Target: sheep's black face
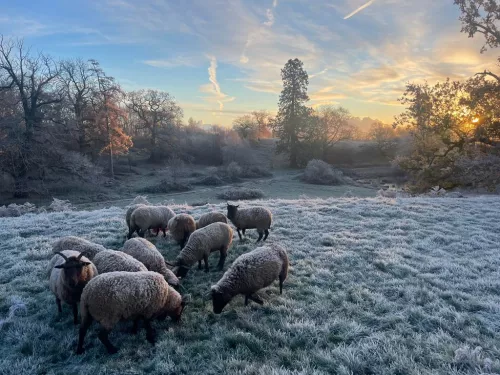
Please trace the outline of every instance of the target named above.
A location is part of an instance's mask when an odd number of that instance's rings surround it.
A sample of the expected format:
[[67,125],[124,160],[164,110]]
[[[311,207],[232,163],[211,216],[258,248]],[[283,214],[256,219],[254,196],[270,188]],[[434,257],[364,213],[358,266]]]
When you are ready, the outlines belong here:
[[86,266],[90,265],[91,263],[76,258],[78,257],[70,257],[66,262],[60,265],[55,266],[55,268],[62,269],[68,284],[68,286],[72,287],[76,287],[80,282],[83,273]]
[[186,276],[189,270],[189,267],[183,266],[181,266],[183,265],[179,266],[177,271],[176,276],[181,278]]
[[236,215],[238,206],[237,205],[233,205],[227,204],[227,216],[231,221]]
[[223,293],[213,290],[212,291],[213,310],[215,314],[220,314],[225,306],[226,306],[230,299],[226,297]]

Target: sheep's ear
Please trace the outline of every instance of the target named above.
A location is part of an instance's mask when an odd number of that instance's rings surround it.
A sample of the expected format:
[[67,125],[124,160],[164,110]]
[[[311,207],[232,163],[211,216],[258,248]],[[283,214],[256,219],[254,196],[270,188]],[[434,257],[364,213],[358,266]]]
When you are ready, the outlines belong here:
[[53,266],[55,267],[53,268],[62,269],[64,268],[64,264],[62,264],[60,265]]
[[81,263],[83,266],[87,266],[91,264],[91,262],[81,262]]
[[78,255],[77,260],[79,260],[84,256],[86,256],[86,252],[82,252]]

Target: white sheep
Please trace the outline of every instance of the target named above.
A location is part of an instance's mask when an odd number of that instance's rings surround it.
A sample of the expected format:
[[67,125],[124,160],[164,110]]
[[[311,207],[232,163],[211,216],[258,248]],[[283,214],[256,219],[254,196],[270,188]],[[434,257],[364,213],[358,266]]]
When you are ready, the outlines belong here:
[[167,282],[174,287],[179,287],[179,280],[175,274],[171,270],[167,268],[165,261],[163,257],[154,244],[143,238],[132,238],[125,242],[121,251],[131,256],[143,264],[150,271],[157,272],[164,276]]
[[92,260],[97,253],[106,249],[105,247],[99,244],[94,243],[83,238],[78,237],[74,236],[66,236],[59,239],[53,244],[52,251],[55,254],[64,250],[72,250],[85,253],[85,255],[88,259]]
[[49,264],[49,286],[56,298],[57,309],[60,314],[62,311],[61,301],[66,303],[72,306],[74,320],[74,324],[78,324],[78,310],[77,305],[80,300],[81,294],[84,287],[92,278],[98,275],[98,271],[94,265],[84,254],[77,251],[65,250],[55,254]]
[[221,271],[227,256],[227,252],[233,240],[233,230],[228,224],[217,222],[195,231],[191,235],[186,245],[177,257],[174,266],[174,271],[178,277],[185,277],[191,266],[198,262],[199,269],[202,269],[201,261],[203,258],[205,265],[205,272],[209,272],[208,262],[208,258],[211,253],[216,251],[220,251],[220,257],[218,266]]
[[220,222],[227,223],[227,218],[223,213],[217,212],[210,212],[202,215],[196,222],[196,229],[200,229],[208,225],[216,222]]
[[158,229],[158,234],[161,229],[166,237],[166,230],[169,220],[176,215],[168,206],[140,206],[131,212],[128,238],[130,239],[136,230],[140,237],[143,237],[145,233],[148,229]]
[[196,230],[196,223],[193,217],[187,214],[178,214],[171,218],[168,224],[168,229],[173,239],[178,242],[181,248],[182,249],[190,235]]
[[248,253],[243,254],[237,258],[216,285],[211,287],[214,313],[219,314],[230,300],[238,294],[244,294],[246,306],[249,299],[263,305],[262,299],[256,295],[254,295],[257,291],[270,285],[274,280],[279,279],[280,290],[280,294],[282,294],[283,283],[287,276],[288,272],[289,262],[286,250],[279,245],[273,244],[274,245],[260,247]]
[[93,262],[99,273],[100,274],[111,272],[120,271],[135,272],[146,271],[148,270],[145,265],[138,260],[131,256],[121,251],[109,250],[105,250],[98,253],[94,258]]
[[134,320],[133,333],[137,332],[139,320],[143,319],[147,334],[147,340],[153,344],[155,343],[155,330],[150,326],[153,319],[163,320],[169,315],[175,322],[180,319],[186,303],[179,293],[172,288],[165,280],[163,276],[155,272],[146,271],[144,272],[112,272],[100,275],[91,280],[84,289],[81,298],[80,309],[82,318],[82,322],[80,327],[77,354],[81,354],[84,350],[83,346],[86,333],[94,319],[100,323],[101,328],[98,337],[110,354],[117,353],[117,348],[109,341],[108,334],[120,320]]
[[264,235],[264,241],[267,239],[272,220],[272,214],[266,207],[255,207],[240,209],[238,209],[239,205],[233,205],[227,204],[227,212],[228,210],[227,218],[235,225],[240,240],[242,240],[240,229],[245,236],[245,229],[257,229],[259,236],[256,242],[259,242]]

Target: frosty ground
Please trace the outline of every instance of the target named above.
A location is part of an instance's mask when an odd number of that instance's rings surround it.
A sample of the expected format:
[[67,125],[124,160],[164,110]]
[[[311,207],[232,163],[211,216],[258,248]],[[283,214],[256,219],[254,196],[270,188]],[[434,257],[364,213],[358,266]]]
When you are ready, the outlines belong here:
[[[155,322],[159,340],[154,348],[146,341],[144,330],[137,336],[129,335],[130,323],[119,325],[110,337],[121,351],[110,357],[96,337],[96,322],[87,336],[86,354],[75,356],[77,327],[73,326],[70,310],[66,305],[62,316],[58,316],[54,300],[48,288],[46,268],[51,255],[51,243],[62,235],[79,235],[114,249],[122,247],[126,233],[123,209],[115,207],[93,211],[29,214],[21,217],[0,219],[0,242],[2,261],[0,272],[0,374],[6,374],[185,374],[197,373],[220,374],[491,374],[500,372],[500,199],[495,197],[459,198],[409,198],[392,200],[379,198],[356,198],[277,200],[245,202],[241,205],[266,205],[274,212],[274,221],[268,242],[279,242],[288,248],[291,268],[281,296],[276,284],[260,292],[266,304],[244,306],[242,297],[235,298],[220,315],[213,315],[209,288],[223,275],[214,269],[218,258],[212,254],[209,274],[193,269],[183,283],[193,302],[186,309],[182,324]],[[227,260],[226,269],[237,256],[255,248],[256,233],[248,230],[249,240],[241,244],[236,238]],[[179,250],[171,239],[152,238],[167,259],[174,259]],[[214,209],[224,210],[224,205],[206,205],[201,207],[173,206],[176,212],[187,212],[195,216]]]

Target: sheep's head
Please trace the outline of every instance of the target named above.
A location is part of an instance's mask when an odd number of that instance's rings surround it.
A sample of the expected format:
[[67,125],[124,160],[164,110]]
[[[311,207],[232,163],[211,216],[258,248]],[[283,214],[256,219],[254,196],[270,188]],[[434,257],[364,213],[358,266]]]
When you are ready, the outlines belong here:
[[228,203],[227,204],[227,216],[230,220],[234,218],[237,212],[239,205],[232,205]]
[[182,278],[186,276],[190,268],[190,267],[183,262],[183,260],[178,258],[174,264],[166,262],[166,264],[173,267],[172,271],[178,278]]
[[56,265],[55,268],[63,270],[64,274],[69,286],[73,287],[77,286],[80,282],[82,273],[84,271],[85,267],[90,265],[92,263],[85,260],[80,259],[85,255],[83,252],[76,256],[72,256],[68,257],[61,252],[57,252],[57,254],[64,258],[65,262],[59,265]]
[[230,295],[224,293],[218,289],[216,285],[211,287],[211,293],[213,304],[213,310],[215,314],[220,314],[225,306],[229,303],[231,299]]
[[171,317],[173,321],[177,322],[181,320],[182,314],[187,304],[189,303],[187,298],[184,296],[182,296],[181,302],[179,306],[174,310],[173,314],[171,314]]

